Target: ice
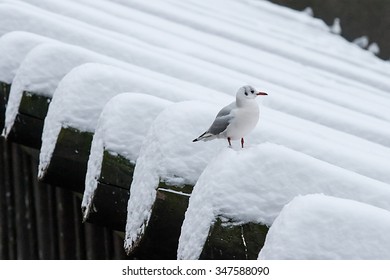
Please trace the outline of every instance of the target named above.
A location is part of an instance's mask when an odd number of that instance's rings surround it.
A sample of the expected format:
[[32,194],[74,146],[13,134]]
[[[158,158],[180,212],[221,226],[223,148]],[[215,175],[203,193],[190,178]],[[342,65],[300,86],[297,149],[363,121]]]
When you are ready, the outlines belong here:
[[144,94],[130,93],[123,93],[117,95],[111,99],[104,107],[99,118],[94,134],[89,158],[85,184],[85,190],[82,203],[82,207],[85,209],[83,218],[87,218],[90,212],[93,208],[91,203],[97,186],[97,181],[100,175],[103,157],[103,152],[107,151],[113,154],[122,156],[134,164],[136,163],[141,145],[151,123],[164,108],[171,104],[171,102],[163,99]]
[[390,212],[367,204],[351,200],[316,194],[314,195],[298,196],[285,206],[269,230],[265,244],[259,255],[259,259],[296,259],[300,260],[327,259],[337,259],[352,260],[361,259],[368,260],[389,259],[390,236],[388,233],[390,229]]
[[321,193],[342,198],[352,199],[385,209],[390,211],[390,185],[357,174],[281,146],[269,143],[265,143],[241,150],[225,149],[218,154],[207,166],[197,181],[191,196],[183,225],[179,242],[178,259],[197,259],[207,238],[210,228],[217,217],[222,217],[238,224],[253,222],[270,226],[285,205],[295,197],[299,195]]

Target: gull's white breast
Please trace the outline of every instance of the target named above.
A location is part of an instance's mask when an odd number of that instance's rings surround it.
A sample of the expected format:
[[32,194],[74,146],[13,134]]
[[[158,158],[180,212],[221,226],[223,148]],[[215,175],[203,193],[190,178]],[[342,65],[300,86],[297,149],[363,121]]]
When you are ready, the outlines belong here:
[[245,136],[255,128],[259,119],[259,107],[255,101],[245,105],[245,107],[235,108],[232,112],[234,116],[224,133],[226,137],[230,137],[231,140],[237,140]]

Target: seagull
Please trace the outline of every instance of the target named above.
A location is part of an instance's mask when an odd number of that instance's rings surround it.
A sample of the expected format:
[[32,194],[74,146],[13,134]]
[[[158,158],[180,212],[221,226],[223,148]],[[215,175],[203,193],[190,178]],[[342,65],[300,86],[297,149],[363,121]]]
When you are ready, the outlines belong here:
[[251,86],[247,85],[238,89],[236,96],[236,101],[228,105],[220,110],[215,119],[208,130],[192,141],[196,142],[201,140],[206,141],[212,140],[218,138],[226,138],[231,148],[231,140],[236,140],[241,139],[241,147],[244,148],[244,136],[251,132],[256,125],[259,119],[259,108],[255,98],[259,95],[269,95],[264,92],[258,92]]

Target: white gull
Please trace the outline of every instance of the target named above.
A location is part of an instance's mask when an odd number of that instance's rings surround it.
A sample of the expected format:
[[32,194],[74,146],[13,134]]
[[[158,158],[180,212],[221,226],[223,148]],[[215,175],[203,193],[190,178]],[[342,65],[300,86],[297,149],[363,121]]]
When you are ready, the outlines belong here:
[[231,146],[231,140],[236,140],[241,139],[241,146],[244,147],[244,136],[251,132],[256,125],[259,119],[259,108],[255,98],[259,95],[267,95],[267,93],[261,92],[257,92],[253,87],[248,85],[249,86],[244,86],[238,89],[236,96],[236,101],[221,109],[209,129],[193,141],[194,142],[201,140],[206,141],[212,140],[218,138],[227,138],[230,148]]

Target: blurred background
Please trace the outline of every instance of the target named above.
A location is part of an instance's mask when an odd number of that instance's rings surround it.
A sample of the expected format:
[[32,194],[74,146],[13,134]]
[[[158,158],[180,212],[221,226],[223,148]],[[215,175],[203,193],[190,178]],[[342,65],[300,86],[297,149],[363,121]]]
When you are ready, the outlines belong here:
[[351,42],[358,38],[366,35],[369,39],[366,48],[372,43],[377,43],[380,49],[378,56],[386,61],[390,59],[390,0],[329,0],[325,1],[321,0],[269,0],[272,2],[298,10],[303,10],[309,6],[313,11],[314,17],[323,19],[328,25],[332,25],[335,18],[339,18],[341,27],[341,35]]

